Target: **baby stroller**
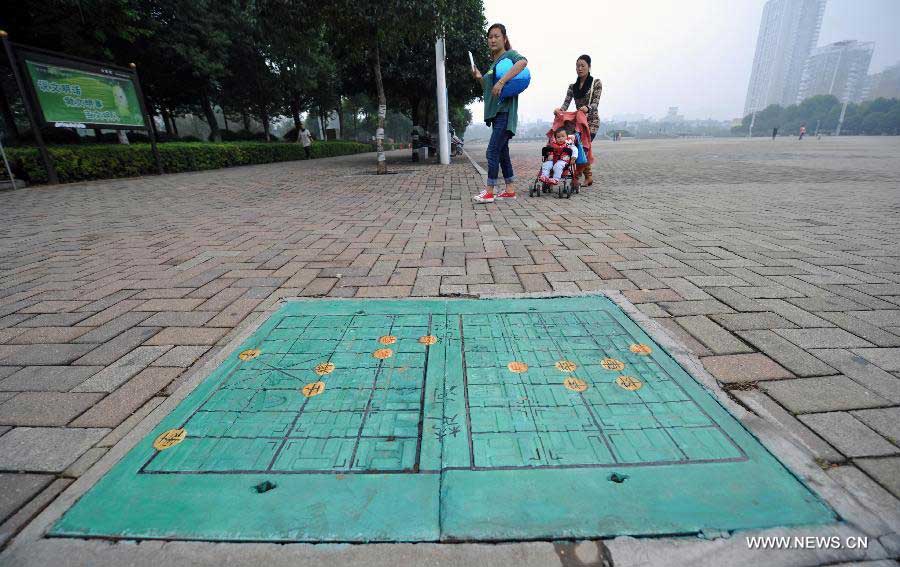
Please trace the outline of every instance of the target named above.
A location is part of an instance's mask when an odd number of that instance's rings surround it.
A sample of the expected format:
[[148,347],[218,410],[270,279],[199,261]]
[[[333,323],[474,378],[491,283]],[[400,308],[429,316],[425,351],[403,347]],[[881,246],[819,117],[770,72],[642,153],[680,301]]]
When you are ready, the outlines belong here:
[[[586,115],[580,111],[574,112],[563,112],[556,116],[551,128],[547,133],[549,145],[556,130],[564,125],[570,133],[575,134],[576,144],[586,153],[588,161],[592,161],[590,142],[590,131]],[[557,198],[570,198],[573,193],[578,194],[581,186],[577,181],[575,159],[566,164],[557,186]],[[530,197],[539,196],[543,193],[550,193],[554,186],[540,181],[540,170],[529,192]],[[547,154],[543,151],[542,158]]]

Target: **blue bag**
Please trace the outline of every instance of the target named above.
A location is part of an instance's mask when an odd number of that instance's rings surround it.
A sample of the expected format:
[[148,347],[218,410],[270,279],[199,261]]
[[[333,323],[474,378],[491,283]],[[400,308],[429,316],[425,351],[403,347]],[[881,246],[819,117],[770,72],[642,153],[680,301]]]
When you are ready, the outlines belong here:
[[[500,99],[516,96],[525,90],[530,85],[531,75],[529,69],[526,67],[509,81],[503,88],[500,95]],[[506,57],[502,57],[496,64],[494,68],[494,82],[500,79],[512,68],[513,64],[512,60]]]
[[583,165],[588,163],[588,159],[585,151],[581,143],[581,137],[580,132],[575,133],[576,139],[576,146],[578,150],[578,156],[576,160],[576,165]]

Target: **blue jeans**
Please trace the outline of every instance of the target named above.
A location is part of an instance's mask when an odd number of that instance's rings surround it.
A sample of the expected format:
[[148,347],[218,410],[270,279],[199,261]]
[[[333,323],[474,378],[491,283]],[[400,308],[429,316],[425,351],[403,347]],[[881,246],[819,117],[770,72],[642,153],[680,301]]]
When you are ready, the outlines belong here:
[[492,124],[492,132],[489,144],[486,153],[488,167],[487,186],[492,187],[497,186],[498,174],[501,168],[506,183],[511,183],[514,179],[513,169],[510,159],[508,146],[511,135],[507,130],[508,113],[503,113],[498,113],[494,118]]

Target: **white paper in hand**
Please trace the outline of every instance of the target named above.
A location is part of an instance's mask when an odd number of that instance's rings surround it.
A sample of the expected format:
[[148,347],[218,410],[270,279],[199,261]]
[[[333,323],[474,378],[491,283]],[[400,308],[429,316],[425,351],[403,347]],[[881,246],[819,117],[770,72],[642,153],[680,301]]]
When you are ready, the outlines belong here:
[[476,69],[473,56],[470,50],[468,53],[472,69]]

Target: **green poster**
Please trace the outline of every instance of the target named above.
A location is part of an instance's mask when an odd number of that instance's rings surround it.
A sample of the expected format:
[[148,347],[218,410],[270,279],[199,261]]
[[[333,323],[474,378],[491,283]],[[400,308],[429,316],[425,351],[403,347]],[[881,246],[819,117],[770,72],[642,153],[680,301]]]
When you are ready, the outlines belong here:
[[45,120],[49,123],[75,123],[123,126],[146,127],[134,83],[130,78],[103,75],[26,59],[25,63]]

